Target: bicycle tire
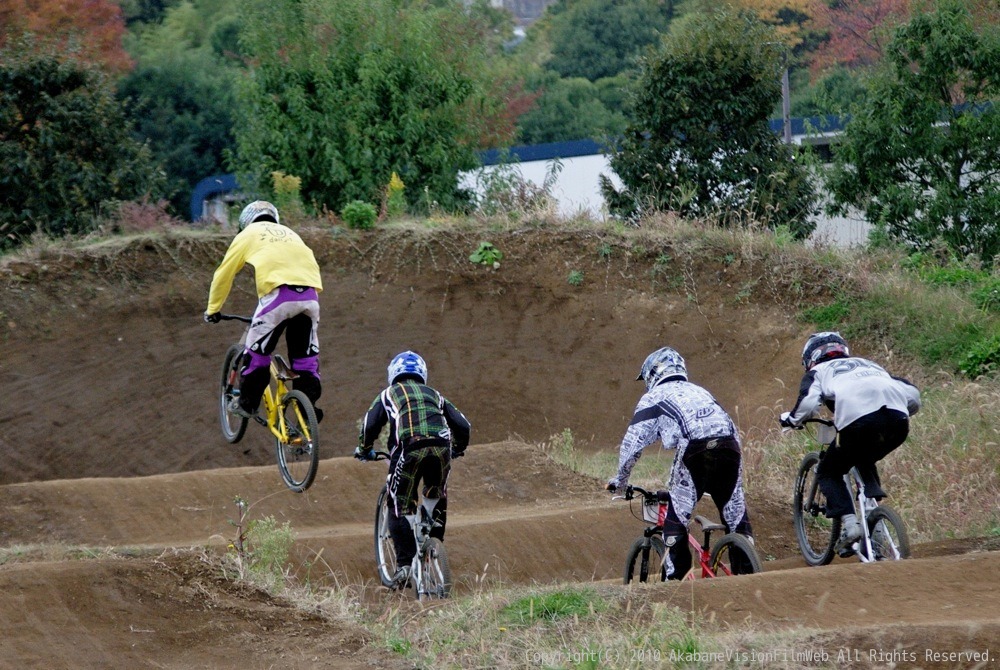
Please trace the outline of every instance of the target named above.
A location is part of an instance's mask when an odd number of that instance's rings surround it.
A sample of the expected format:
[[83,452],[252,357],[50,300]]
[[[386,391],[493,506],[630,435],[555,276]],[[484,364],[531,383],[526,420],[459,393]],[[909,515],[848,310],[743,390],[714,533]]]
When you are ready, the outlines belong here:
[[428,538],[421,561],[421,584],[414,583],[415,595],[418,600],[443,599],[449,597],[452,584],[451,572],[446,551],[443,542],[436,538]]
[[[874,561],[895,560],[902,560],[910,557],[910,544],[905,524],[899,514],[892,508],[886,505],[881,505],[868,512],[866,519],[872,543],[874,557]],[[879,540],[881,533],[886,533],[886,540]]]
[[714,575],[719,576],[725,575],[720,566],[724,564],[733,576],[759,573],[763,571],[762,563],[754,545],[746,536],[738,533],[728,533],[720,538],[714,545],[709,558],[709,565]]
[[840,530],[840,518],[830,519],[825,516],[826,500],[819,487],[816,477],[816,468],[820,459],[819,452],[811,452],[804,457],[800,465],[794,488],[793,503],[793,517],[796,535],[800,550],[807,564],[811,566],[825,565],[831,562],[834,556],[834,546]]
[[309,399],[301,391],[291,390],[282,398],[280,410],[284,418],[286,426],[286,434],[297,434],[305,438],[298,444],[284,443],[279,438],[275,438],[278,467],[283,480],[288,488],[296,492],[304,492],[313,482],[317,473],[319,458],[319,430],[314,408]]
[[224,438],[229,444],[235,444],[242,439],[247,429],[248,419],[229,412],[228,408],[234,390],[238,391],[239,365],[244,349],[242,344],[232,344],[227,351],[222,368],[221,377],[219,414],[221,431]]
[[649,581],[651,571],[659,567],[659,581],[666,581],[666,576],[664,562],[664,555],[665,549],[662,537],[658,536],[651,536],[648,547],[644,538],[637,538],[628,552],[625,563],[623,581],[627,585],[636,580],[643,584]]
[[389,499],[387,485],[383,485],[378,498],[376,509],[374,539],[374,546],[377,571],[382,585],[386,587],[393,587],[393,579],[397,570],[395,549],[389,529],[388,522],[389,517],[388,510]]

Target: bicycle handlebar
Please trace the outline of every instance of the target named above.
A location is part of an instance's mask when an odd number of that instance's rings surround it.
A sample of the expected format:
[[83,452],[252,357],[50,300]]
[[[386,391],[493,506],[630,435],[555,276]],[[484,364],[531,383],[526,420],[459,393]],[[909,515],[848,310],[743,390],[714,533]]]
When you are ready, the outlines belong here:
[[615,496],[615,498],[622,499],[629,501],[633,500],[636,493],[646,499],[650,499],[660,501],[659,492],[653,491],[649,491],[641,487],[632,485],[627,485],[623,496]]
[[218,316],[220,320],[233,320],[240,321],[246,323],[252,323],[252,317],[242,316],[243,315],[226,314],[220,313]]

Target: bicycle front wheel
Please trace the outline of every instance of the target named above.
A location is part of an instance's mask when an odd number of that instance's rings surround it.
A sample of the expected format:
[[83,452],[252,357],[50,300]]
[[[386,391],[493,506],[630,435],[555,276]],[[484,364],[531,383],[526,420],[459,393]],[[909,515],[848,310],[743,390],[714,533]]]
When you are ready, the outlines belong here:
[[239,394],[240,373],[239,368],[244,348],[242,344],[232,344],[227,351],[222,368],[219,411],[220,425],[224,439],[229,443],[233,444],[239,442],[244,435],[248,424],[248,419],[229,412],[228,407],[232,398]]
[[451,572],[444,545],[438,538],[428,538],[421,561],[421,573],[419,582],[414,581],[417,600],[440,599],[449,597],[452,584]]
[[657,535],[649,538],[648,543],[644,537],[636,539],[629,551],[625,562],[624,573],[624,584],[628,585],[634,580],[644,583],[648,581],[659,581],[666,581],[664,562],[664,554],[665,550],[662,538]]
[[807,564],[813,566],[826,565],[833,559],[835,542],[840,530],[840,520],[825,517],[827,502],[818,485],[815,471],[821,457],[818,452],[812,452],[803,457],[795,483],[793,499],[793,517],[796,534],[800,550]]
[[378,575],[383,586],[392,587],[395,574],[397,569],[395,549],[389,530],[389,511],[388,506],[390,502],[387,488],[384,484],[379,495],[377,504],[375,521],[374,544]]
[[869,531],[875,561],[898,560],[909,558],[910,554],[910,544],[907,531],[903,520],[895,510],[885,505],[881,505],[868,512],[866,519]]
[[283,480],[288,488],[296,492],[301,492],[307,489],[313,482],[317,472],[319,459],[319,430],[314,408],[308,398],[301,391],[291,390],[281,400],[280,411],[284,418],[286,439],[275,438],[278,466]]
[[710,555],[709,563],[712,573],[716,576],[722,576],[726,574],[735,575],[755,574],[763,571],[762,564],[754,545],[746,536],[738,533],[728,533],[718,540],[715,544]]

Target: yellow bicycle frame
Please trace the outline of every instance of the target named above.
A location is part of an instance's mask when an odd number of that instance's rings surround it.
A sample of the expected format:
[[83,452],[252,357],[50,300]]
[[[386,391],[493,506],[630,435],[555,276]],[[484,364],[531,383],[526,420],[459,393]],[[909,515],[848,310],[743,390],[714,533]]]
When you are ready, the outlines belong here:
[[[287,382],[298,377],[279,354],[274,354],[270,362],[271,383],[265,390],[262,397],[264,409],[264,422],[271,433],[281,444],[288,444],[289,438],[284,416],[280,409],[283,400],[288,391]],[[301,406],[297,403],[293,406],[298,424],[303,432],[302,439],[307,442],[312,441],[313,436],[309,434],[308,422],[301,412]]]

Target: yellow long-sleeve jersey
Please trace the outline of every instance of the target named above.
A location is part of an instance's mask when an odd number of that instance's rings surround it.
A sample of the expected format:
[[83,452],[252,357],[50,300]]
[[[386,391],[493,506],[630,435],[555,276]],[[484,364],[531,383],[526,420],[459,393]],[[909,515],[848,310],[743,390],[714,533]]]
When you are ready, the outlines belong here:
[[262,297],[280,285],[307,286],[322,290],[322,283],[319,266],[312,251],[294,231],[283,225],[271,222],[257,222],[249,225],[234,238],[222,261],[213,276],[206,313],[211,314],[221,311],[231,289],[234,278],[247,263],[253,266],[258,297]]

